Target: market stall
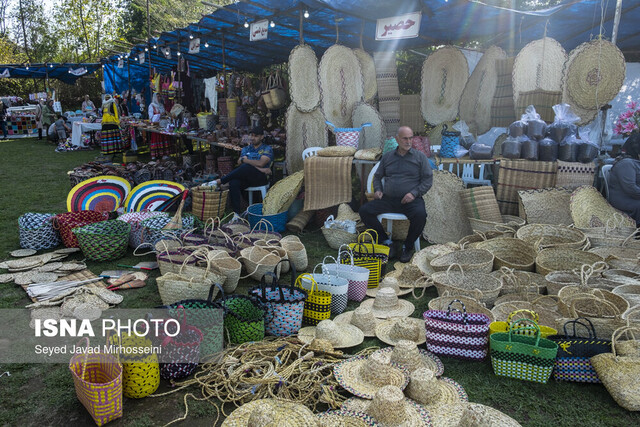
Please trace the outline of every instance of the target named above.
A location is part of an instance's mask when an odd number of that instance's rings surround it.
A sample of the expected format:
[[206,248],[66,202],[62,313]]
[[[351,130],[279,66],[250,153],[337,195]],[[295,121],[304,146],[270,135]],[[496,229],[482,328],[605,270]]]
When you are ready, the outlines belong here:
[[37,132],[36,117],[36,105],[29,105],[27,106],[21,106],[9,107],[7,110],[8,117],[7,118],[7,127],[8,135],[18,136],[19,135],[25,135],[29,136]]

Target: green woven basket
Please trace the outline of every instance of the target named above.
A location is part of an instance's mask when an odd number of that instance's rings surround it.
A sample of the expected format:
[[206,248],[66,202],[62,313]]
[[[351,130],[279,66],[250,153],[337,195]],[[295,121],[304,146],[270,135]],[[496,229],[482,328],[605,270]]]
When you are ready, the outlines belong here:
[[128,244],[129,234],[131,226],[126,222],[115,220],[110,220],[93,223],[85,226],[72,229],[79,242],[80,247],[87,258],[94,261],[106,261],[118,259],[124,256],[126,252]]
[[255,299],[242,295],[232,295],[224,297],[222,304],[225,309],[225,314],[224,325],[226,332],[226,336],[229,344],[239,344],[252,341],[259,341],[265,338],[265,326],[264,321],[265,311],[261,303]]

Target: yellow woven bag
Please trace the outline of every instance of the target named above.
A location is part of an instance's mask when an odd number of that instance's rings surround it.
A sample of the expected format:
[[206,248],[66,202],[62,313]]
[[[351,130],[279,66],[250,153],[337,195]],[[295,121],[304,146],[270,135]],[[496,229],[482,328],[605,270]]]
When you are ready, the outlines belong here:
[[301,280],[304,278],[311,282],[311,288],[307,291],[308,295],[304,304],[302,324],[306,326],[315,326],[322,320],[329,319],[331,314],[331,294],[328,292],[319,290],[317,283],[311,274],[306,273],[301,275],[296,279],[295,286],[299,287],[303,289]]

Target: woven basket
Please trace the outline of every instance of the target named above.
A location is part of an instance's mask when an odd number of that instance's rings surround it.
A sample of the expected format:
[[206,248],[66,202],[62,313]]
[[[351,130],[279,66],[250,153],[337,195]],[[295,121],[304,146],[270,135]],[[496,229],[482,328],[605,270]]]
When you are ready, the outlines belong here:
[[333,249],[339,249],[341,245],[346,244],[355,243],[357,242],[358,234],[349,232],[338,228],[330,228],[322,227],[321,230],[323,235],[326,240],[328,245]]
[[627,215],[612,207],[597,189],[591,186],[582,186],[575,189],[571,196],[570,207],[571,213],[575,226],[581,228],[585,228],[594,226],[594,222],[598,222],[603,226],[612,221],[618,221],[619,216],[623,216],[622,226],[636,227],[635,221]]
[[502,285],[501,281],[488,274],[474,271],[465,273],[458,264],[459,271],[450,271],[454,266],[452,264],[446,272],[437,272],[432,274],[431,278],[438,290],[439,296],[443,296],[445,292],[452,296],[465,296],[473,298],[489,307],[493,305],[500,292]]
[[515,233],[520,227],[525,225],[526,221],[522,218],[510,215],[502,215],[502,221],[500,222],[491,221],[478,219],[469,217],[469,222],[473,231],[477,232],[498,231]]
[[61,242],[60,236],[55,229],[53,223],[55,214],[27,213],[19,217],[18,221],[20,241],[21,248],[40,250],[49,249],[58,246]]
[[548,283],[547,288],[549,295],[558,295],[561,289],[567,286],[581,284],[589,288],[595,288],[612,291],[618,284],[615,279],[611,279],[599,276],[588,277],[583,284],[579,273],[572,271],[553,271],[545,276]]
[[544,294],[547,288],[547,282],[544,276],[533,272],[516,270],[507,267],[503,267],[498,270],[492,272],[491,275],[502,281],[503,285],[501,291],[501,295],[504,295],[516,293],[521,293]]
[[208,254],[208,257],[216,268],[226,277],[222,285],[224,292],[228,294],[233,293],[237,287],[240,278],[242,265],[237,259],[233,258],[225,251],[213,251]]
[[83,253],[88,259],[95,261],[108,261],[118,259],[124,256],[126,252],[128,244],[130,230],[131,226],[123,221],[112,220],[110,221],[103,221],[76,228],[72,230],[77,238]]
[[160,215],[145,219],[140,223],[141,231],[141,239],[142,243],[147,243],[154,246],[160,240],[172,238],[175,239],[179,236],[190,231],[197,226],[197,218],[193,215],[189,213],[182,215],[182,228],[176,229],[167,229],[163,228],[172,220],[169,216],[162,216]]
[[210,218],[219,218],[224,216],[228,194],[228,190],[222,191],[218,191],[214,188],[210,186],[200,186],[191,189],[192,199],[192,213],[198,218],[203,221],[206,221]]
[[287,251],[287,255],[289,259],[293,264],[298,272],[306,270],[308,266],[308,257],[305,245],[303,244],[297,236],[284,236],[280,241],[281,246]]
[[493,188],[489,186],[481,186],[460,191],[460,197],[467,217],[485,221],[500,223],[502,222],[502,217],[500,211]]
[[471,272],[490,273],[493,269],[493,267],[495,256],[488,251],[483,249],[465,249],[453,252],[437,257],[430,262],[432,268],[436,271],[442,271],[447,270],[451,265],[458,264],[465,272]]
[[566,310],[566,306],[560,302],[557,296],[546,295],[542,295],[535,293],[525,292],[527,293],[513,293],[499,296],[494,305],[513,302],[527,302],[532,304],[537,309],[547,310],[557,312],[564,316],[568,316],[568,312]]
[[545,276],[552,271],[571,270],[575,268],[579,269],[583,264],[592,265],[598,262],[602,262],[604,259],[596,254],[575,249],[561,248],[556,248],[545,249],[539,252],[536,258],[536,272]]
[[488,251],[494,256],[493,269],[498,270],[503,267],[524,271],[533,271],[536,257],[536,251],[532,245],[522,240],[514,238],[498,238],[480,242],[476,246],[477,249],[483,249]]
[[54,228],[58,229],[63,242],[66,247],[79,247],[79,243],[76,237],[72,232],[72,228],[81,227],[93,223],[106,220],[108,217],[108,213],[103,213],[95,211],[81,211],[77,212],[69,212],[56,215],[54,221]]
[[536,245],[541,248],[549,248],[554,247],[563,248],[583,248],[588,242],[586,235],[577,229],[564,226],[544,224],[530,224],[524,226],[517,230],[516,237],[523,240]]
[[476,248],[478,243],[496,238],[510,238],[515,236],[515,232],[510,232],[505,230],[505,232],[499,231],[475,232],[474,233],[464,237],[456,243],[463,249],[467,249]]
[[[519,310],[528,310],[533,312],[538,315],[538,324],[543,325],[551,329],[555,327],[557,318],[562,316],[557,312],[540,308],[529,302],[519,301],[515,302],[505,302],[494,306],[491,311],[494,316],[496,321],[507,321],[510,314]],[[553,329],[554,333],[547,329],[543,333],[548,336],[557,333],[557,330]],[[515,318],[525,317],[523,316],[515,315]]]
[[[247,208],[247,218],[252,229],[262,220],[267,220],[272,226],[273,230],[277,232],[282,232],[286,230],[286,225],[288,217],[288,211],[286,210],[280,213],[272,215],[263,215],[262,210],[264,205],[260,204],[253,204]],[[261,225],[260,229],[265,229],[265,227]]]
[[622,297],[628,301],[631,307],[640,306],[640,284],[626,284],[624,285],[620,285],[613,289],[613,293]]
[[586,289],[582,286],[576,285],[571,286],[566,286],[560,290],[558,296],[562,304],[564,304],[570,315],[574,317],[605,318],[615,318],[620,316],[629,309],[629,302],[621,296],[605,290],[597,289]]
[[446,311],[448,308],[450,303],[455,299],[460,300],[465,306],[468,313],[480,313],[485,315],[493,322],[495,318],[492,312],[474,298],[461,296],[440,296],[430,300],[427,307],[431,310],[435,310]]
[[140,212],[128,212],[118,217],[117,220],[123,221],[131,225],[131,230],[129,236],[129,247],[136,248],[141,245],[143,241],[142,228],[141,222],[146,219],[158,216],[168,216],[168,214],[164,212],[149,212],[144,211]]
[[635,227],[625,226],[615,226],[611,227],[606,225],[604,227],[582,228],[581,231],[583,231],[590,241],[592,248],[623,246],[633,248],[640,251],[640,241],[633,238],[640,232]]
[[[269,251],[259,247],[254,246],[242,249],[240,253],[243,264],[244,263],[247,275],[255,280],[260,281],[265,274],[269,272],[273,272],[275,268],[277,270],[276,275],[279,279],[280,273],[280,267],[279,263],[281,259],[279,256]],[[270,281],[269,276],[268,279]]]
[[601,257],[605,259],[612,258],[620,259],[632,261],[637,261],[640,250],[634,248],[619,246],[609,246],[605,247],[601,247],[590,249],[589,252],[596,254]]
[[548,224],[563,225],[567,226],[573,223],[569,208],[569,204],[571,193],[570,189],[562,188],[541,188],[543,189],[522,190],[518,191],[519,209],[519,215],[531,224],[539,223],[544,224]]
[[314,211],[300,211],[294,218],[289,221],[286,225],[287,230],[293,233],[301,233],[309,222],[310,222],[314,214]]
[[198,279],[184,275],[177,274],[169,272],[157,278],[156,279],[158,289],[163,305],[170,305],[183,300],[197,299],[198,300],[207,300],[210,288],[214,284],[209,279]]

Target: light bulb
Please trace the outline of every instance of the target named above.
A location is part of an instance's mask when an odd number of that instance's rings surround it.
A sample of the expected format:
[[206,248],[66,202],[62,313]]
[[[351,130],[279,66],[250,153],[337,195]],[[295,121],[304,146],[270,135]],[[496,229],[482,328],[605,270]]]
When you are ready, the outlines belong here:
[[194,38],[193,34],[189,34],[189,39],[193,39]]
[[271,28],[275,27],[275,22],[273,21],[270,22],[270,27],[273,27]]
[[148,52],[148,47],[145,47],[144,51],[145,49],[145,52]]
[[304,17],[305,18],[309,18],[309,14],[308,10],[305,10],[303,15]]
[[138,61],[138,57],[134,57],[134,60],[137,61]]
[[245,28],[248,28],[249,27],[249,23],[245,20],[244,25]]
[[181,54],[178,50],[177,55],[178,56],[182,55]]
[[29,70],[29,66],[27,64],[26,69],[27,70]]
[[204,47],[206,48],[210,47],[209,46],[208,42],[205,42]]
[[53,68],[53,64],[50,64],[49,67],[52,68]]
[[155,45],[154,44],[153,49],[157,49],[157,46]]

